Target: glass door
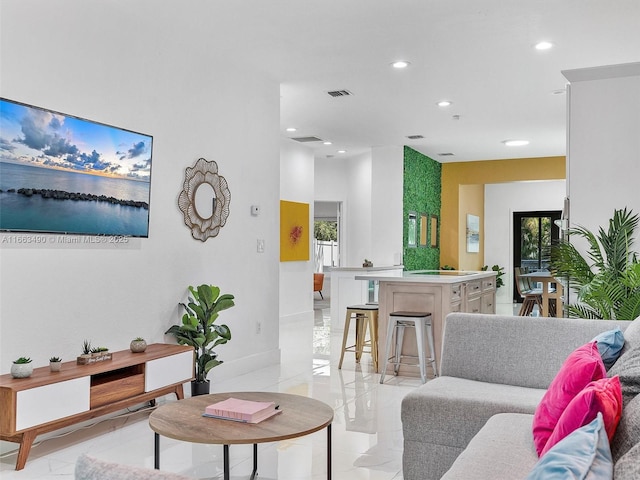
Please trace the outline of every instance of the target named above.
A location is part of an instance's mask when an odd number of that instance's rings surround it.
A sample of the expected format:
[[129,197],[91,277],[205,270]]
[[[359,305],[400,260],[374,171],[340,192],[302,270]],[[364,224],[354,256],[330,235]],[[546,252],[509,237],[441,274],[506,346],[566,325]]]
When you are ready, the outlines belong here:
[[[514,232],[513,236],[514,266],[530,272],[549,269],[551,245],[557,242],[560,236],[560,230],[554,221],[561,218],[562,211],[535,211],[533,212],[514,212],[513,217]],[[515,302],[521,300],[514,281],[514,288],[513,297]]]

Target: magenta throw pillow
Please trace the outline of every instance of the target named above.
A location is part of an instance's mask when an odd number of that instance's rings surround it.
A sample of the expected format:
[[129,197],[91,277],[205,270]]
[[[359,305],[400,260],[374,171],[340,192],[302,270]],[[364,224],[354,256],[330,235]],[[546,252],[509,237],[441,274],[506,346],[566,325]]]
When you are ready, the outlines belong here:
[[622,397],[621,386],[618,376],[610,378],[605,378],[589,383],[569,404],[561,416],[541,455],[542,456],[561,440],[580,428],[590,423],[601,413],[609,441],[611,441],[621,417],[622,409]]
[[597,342],[593,341],[582,346],[573,351],[566,359],[535,411],[533,422],[533,434],[536,451],[541,454],[553,432],[562,414],[573,398],[585,388],[589,383],[606,377],[606,371],[597,346]]

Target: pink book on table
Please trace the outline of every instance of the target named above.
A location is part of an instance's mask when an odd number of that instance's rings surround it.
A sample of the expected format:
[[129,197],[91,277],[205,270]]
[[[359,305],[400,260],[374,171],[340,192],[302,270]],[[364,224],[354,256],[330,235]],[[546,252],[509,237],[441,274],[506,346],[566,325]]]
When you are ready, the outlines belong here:
[[210,405],[205,408],[205,414],[220,417],[255,423],[279,412],[277,411],[274,402],[259,402],[232,398]]

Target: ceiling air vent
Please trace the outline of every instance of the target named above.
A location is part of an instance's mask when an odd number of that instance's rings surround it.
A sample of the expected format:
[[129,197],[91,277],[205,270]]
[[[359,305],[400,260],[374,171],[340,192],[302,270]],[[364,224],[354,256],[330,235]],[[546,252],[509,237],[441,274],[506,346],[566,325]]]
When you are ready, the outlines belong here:
[[405,138],[407,138],[413,140],[423,139],[425,137],[422,135],[410,135]]
[[338,97],[349,96],[353,95],[350,91],[346,90],[336,90],[327,92],[330,96],[334,97]]
[[438,153],[439,156],[454,156],[455,154],[450,152],[447,152],[443,153]]
[[323,140],[314,136],[308,136],[306,137],[293,137],[290,139],[300,142],[304,143],[309,142],[320,142]]

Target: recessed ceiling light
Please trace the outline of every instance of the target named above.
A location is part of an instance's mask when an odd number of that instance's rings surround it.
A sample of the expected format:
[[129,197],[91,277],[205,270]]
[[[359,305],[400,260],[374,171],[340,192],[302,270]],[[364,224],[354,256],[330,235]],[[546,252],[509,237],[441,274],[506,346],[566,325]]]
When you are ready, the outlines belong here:
[[504,140],[502,143],[506,146],[524,146],[529,144],[530,142],[527,140]]
[[410,62],[406,61],[396,61],[391,64],[393,68],[399,69],[403,69],[409,66],[410,64]]
[[338,152],[336,153],[342,154],[346,153],[346,150],[338,150]]
[[436,104],[440,107],[447,107],[451,105],[452,103],[452,102],[447,100],[443,100],[441,101],[440,101]]
[[332,145],[332,142],[330,141],[324,141],[323,144],[326,145]]
[[285,131],[290,132],[294,132],[298,130],[294,127],[290,127],[285,129],[287,130]]
[[552,48],[553,48],[554,44],[548,41],[542,41],[536,44],[535,45],[535,49],[538,50],[548,50]]

